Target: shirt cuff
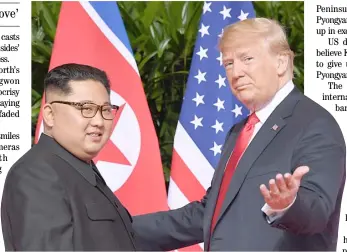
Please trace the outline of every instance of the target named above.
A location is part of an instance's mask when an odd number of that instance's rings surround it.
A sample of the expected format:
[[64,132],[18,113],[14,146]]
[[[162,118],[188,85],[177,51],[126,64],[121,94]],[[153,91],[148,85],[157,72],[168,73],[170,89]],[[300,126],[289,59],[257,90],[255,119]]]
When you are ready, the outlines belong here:
[[291,204],[285,208],[283,209],[272,209],[266,202],[265,204],[262,208],[261,210],[266,214],[266,218],[269,224],[283,216],[288,209],[293,205],[296,199],[296,197],[295,197]]

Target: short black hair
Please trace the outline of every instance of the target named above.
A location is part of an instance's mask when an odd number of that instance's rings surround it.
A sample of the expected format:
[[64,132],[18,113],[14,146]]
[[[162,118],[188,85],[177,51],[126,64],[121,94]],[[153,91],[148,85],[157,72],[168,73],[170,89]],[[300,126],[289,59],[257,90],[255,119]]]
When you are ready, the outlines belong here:
[[45,92],[50,91],[57,91],[65,95],[68,95],[72,92],[71,87],[69,84],[70,81],[77,81],[92,80],[100,82],[106,89],[109,95],[110,93],[110,82],[107,75],[104,71],[92,66],[80,64],[72,63],[64,64],[56,67],[49,71],[46,76],[44,80],[44,84]]

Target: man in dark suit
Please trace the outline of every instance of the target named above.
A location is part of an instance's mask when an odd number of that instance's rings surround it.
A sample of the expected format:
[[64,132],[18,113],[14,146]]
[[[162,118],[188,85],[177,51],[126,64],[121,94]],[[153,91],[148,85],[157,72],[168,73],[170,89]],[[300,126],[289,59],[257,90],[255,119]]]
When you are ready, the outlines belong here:
[[189,204],[179,209],[134,217],[133,227],[137,233],[148,241],[155,243],[168,250],[203,242],[206,250],[238,251],[243,250],[298,250],[302,251],[321,250],[336,250],[341,200],[345,181],[345,161],[346,153],[344,139],[338,124],[326,110],[302,94],[293,84],[293,53],[290,49],[283,28],[272,20],[258,18],[245,20],[228,27],[224,31],[220,44],[225,70],[233,93],[251,112],[249,117],[232,128],[226,138],[218,167],[215,172],[211,185],[203,199]]
[[108,140],[112,132],[112,123],[118,108],[110,103],[110,84],[105,72],[90,66],[74,64],[66,64],[55,68],[49,72],[45,80],[45,87],[46,103],[43,108],[44,131],[37,144],[15,163],[7,175],[2,200],[1,216],[3,233],[6,250],[32,250],[37,251],[50,250],[81,251],[86,250],[121,251],[137,249],[131,224],[131,216],[108,187],[92,161]]

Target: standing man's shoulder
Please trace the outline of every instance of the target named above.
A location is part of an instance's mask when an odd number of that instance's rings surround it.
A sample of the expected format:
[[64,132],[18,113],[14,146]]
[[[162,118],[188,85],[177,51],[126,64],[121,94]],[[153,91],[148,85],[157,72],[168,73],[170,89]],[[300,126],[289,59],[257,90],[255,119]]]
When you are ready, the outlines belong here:
[[15,185],[18,183],[24,183],[29,180],[40,182],[44,180],[54,182],[59,180],[59,175],[58,170],[55,164],[57,164],[62,161],[57,155],[37,146],[33,146],[32,148],[13,164],[8,173],[6,178],[5,187],[6,190],[7,184],[11,184]]
[[71,205],[69,196],[65,186],[65,182],[59,170],[63,161],[58,161],[60,158],[53,153],[36,146],[31,149],[12,166],[6,178],[2,199],[1,216],[4,239],[6,250],[73,250],[72,236]]
[[307,116],[311,118],[315,118],[319,117],[324,118],[327,120],[331,120],[331,123],[337,124],[337,123],[333,116],[327,111],[328,110],[307,96],[303,94],[302,93],[303,98],[302,98],[300,103],[299,104],[299,110],[300,108],[302,112],[307,113]]
[[345,142],[341,128],[336,120],[329,111],[313,100],[307,96],[303,95],[303,99],[298,104],[296,109],[300,115],[300,119],[305,125],[305,132],[311,131],[315,131],[326,136],[328,136],[341,145],[342,145],[345,150]]

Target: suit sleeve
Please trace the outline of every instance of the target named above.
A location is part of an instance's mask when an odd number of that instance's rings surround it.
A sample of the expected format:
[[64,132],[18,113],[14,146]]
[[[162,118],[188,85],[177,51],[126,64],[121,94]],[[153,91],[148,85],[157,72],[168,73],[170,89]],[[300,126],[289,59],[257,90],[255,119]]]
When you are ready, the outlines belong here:
[[205,203],[207,199],[208,194],[200,201],[192,202],[181,208],[173,210],[154,213],[150,214],[134,216],[133,219],[133,227],[137,235],[143,240],[150,244],[155,244],[151,250],[156,250],[160,249],[165,250],[171,250],[199,243],[203,241],[203,220]]
[[2,204],[3,231],[6,233],[5,245],[7,250],[33,250],[37,251],[50,250],[73,250],[73,243],[72,239],[73,235],[72,219],[67,196],[62,184],[57,174],[48,165],[38,164],[34,167],[23,163],[10,172],[6,182]]
[[[204,213],[206,204],[208,200],[211,189],[214,183],[216,173],[215,171],[211,184],[202,200],[192,202],[181,208],[173,210],[154,213],[150,214],[134,216],[133,219],[133,227],[139,239],[153,245],[152,250],[171,250],[196,244],[202,242],[204,238],[203,229]],[[225,139],[228,139],[234,127],[232,127],[229,131]],[[223,147],[223,153],[225,151]]]
[[304,165],[309,166],[310,170],[303,178],[295,201],[286,213],[280,218],[274,221],[271,225],[275,227],[290,231],[297,234],[311,234],[320,233],[326,228],[330,218],[339,214],[342,193],[344,188],[345,178],[345,167],[346,149],[342,134],[336,122],[330,118],[321,118],[308,125],[306,130],[293,155],[293,171],[298,167]]

